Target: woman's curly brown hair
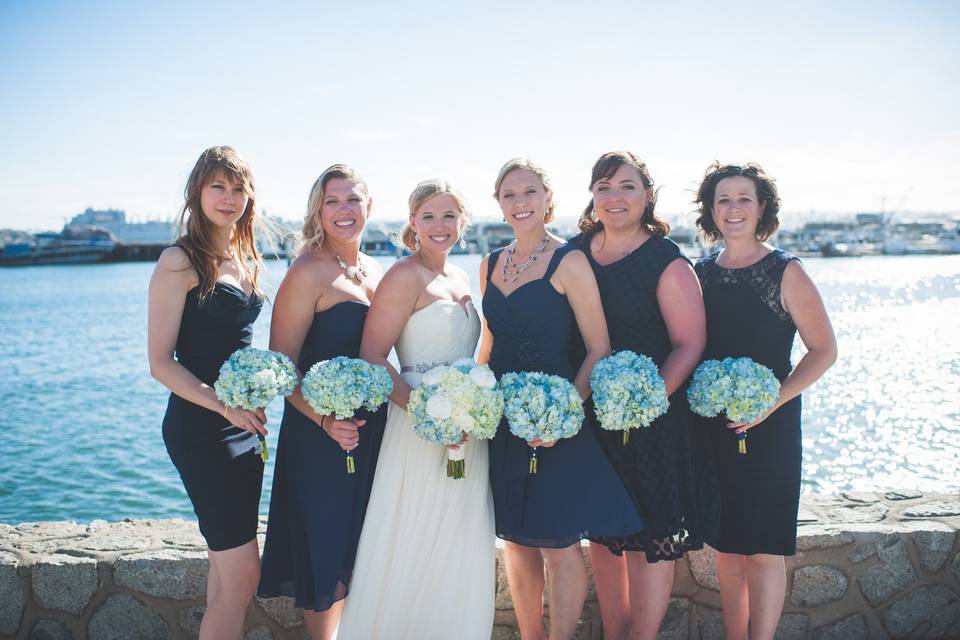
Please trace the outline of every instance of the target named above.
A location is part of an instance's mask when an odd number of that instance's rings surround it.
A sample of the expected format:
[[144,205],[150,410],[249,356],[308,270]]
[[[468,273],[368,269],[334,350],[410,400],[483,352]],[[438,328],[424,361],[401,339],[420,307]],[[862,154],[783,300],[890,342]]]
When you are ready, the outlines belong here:
[[744,165],[722,165],[716,161],[709,166],[699,187],[695,201],[699,215],[695,223],[700,230],[701,235],[708,243],[715,243],[723,238],[713,219],[714,201],[717,186],[721,180],[731,177],[747,177],[755,184],[761,216],[756,229],[757,240],[764,241],[774,233],[779,226],[778,214],[780,210],[781,202],[774,179],[770,176],[757,163],[748,163]]

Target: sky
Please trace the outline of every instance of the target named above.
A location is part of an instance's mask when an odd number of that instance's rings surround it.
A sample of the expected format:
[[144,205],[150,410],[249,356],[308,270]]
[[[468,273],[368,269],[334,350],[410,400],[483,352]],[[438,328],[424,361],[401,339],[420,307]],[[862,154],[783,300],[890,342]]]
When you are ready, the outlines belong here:
[[960,213],[960,3],[950,1],[761,3],[607,2],[410,2],[302,3],[192,2],[39,2],[0,0],[0,228],[55,229],[88,206],[122,208],[134,219],[169,219],[178,212],[187,174],[203,148],[217,144],[235,145],[254,170],[259,208],[286,219],[301,219],[312,182],[329,164],[346,161],[366,177],[374,202],[373,217],[404,218],[407,198],[418,180],[443,176],[460,188],[477,218],[500,214],[490,194],[498,169],[509,158],[526,155],[545,167],[553,182],[560,216],[576,216],[586,203],[591,165],[605,151],[627,148],[644,158],[661,190],[659,210],[674,219],[692,221],[692,193],[710,162],[758,162],[779,181],[784,212],[932,211]]

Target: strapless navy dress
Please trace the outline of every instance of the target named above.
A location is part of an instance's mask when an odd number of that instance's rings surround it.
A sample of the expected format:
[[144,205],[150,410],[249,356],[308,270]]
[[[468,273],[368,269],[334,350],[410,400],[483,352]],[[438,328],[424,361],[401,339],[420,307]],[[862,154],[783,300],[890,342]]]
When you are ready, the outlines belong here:
[[[360,415],[366,422],[359,430],[359,444],[353,451],[355,474],[346,472],[346,452],[319,426],[287,401],[285,405],[279,436],[266,540],[263,554],[258,595],[262,597],[292,596],[297,607],[323,612],[347,595],[383,433],[386,409]],[[358,301],[344,301],[316,314],[304,341],[298,366],[304,374],[317,362],[339,356],[357,358],[368,306]]]
[[[794,555],[796,548],[797,517],[801,484],[802,445],[801,430],[801,399],[798,395],[747,432],[747,454],[738,454],[735,431],[727,428],[725,418],[703,419],[711,438],[717,465],[721,504],[721,527],[718,535],[707,538],[707,543],[719,551],[740,554]],[[747,357],[770,368],[781,382],[792,370],[790,358],[796,327],[781,303],[781,281],[786,267],[795,257],[778,248],[746,268],[729,269],[717,265],[717,254],[700,259],[695,267],[702,286],[706,310],[708,339],[705,358]]]
[[[171,394],[163,421],[163,437],[168,452],[179,473],[197,516],[200,530],[211,550],[220,551],[241,546],[256,537],[263,468],[256,436],[231,424],[220,414]],[[218,281],[210,295],[201,305],[198,286],[187,292],[175,353],[177,361],[207,385],[213,386],[223,364],[236,349],[251,346],[252,326],[262,308],[262,300],[255,292],[248,296],[241,288]]]
[[[573,437],[559,440],[553,447],[538,447],[538,473],[529,474],[530,447],[524,440],[511,434],[505,419],[490,443],[490,476],[494,500],[497,537],[526,546],[560,548],[568,546],[591,535],[627,535],[643,530],[643,523],[624,486],[601,449],[594,432],[588,426]],[[490,279],[502,249],[489,255],[483,307],[485,317],[494,339],[489,364],[498,378],[507,372],[537,371],[560,376],[572,381],[576,373],[569,347],[576,328],[574,315],[566,297],[557,292],[549,280],[565,255],[576,248],[568,243],[555,250],[543,278],[526,283],[506,297]]]

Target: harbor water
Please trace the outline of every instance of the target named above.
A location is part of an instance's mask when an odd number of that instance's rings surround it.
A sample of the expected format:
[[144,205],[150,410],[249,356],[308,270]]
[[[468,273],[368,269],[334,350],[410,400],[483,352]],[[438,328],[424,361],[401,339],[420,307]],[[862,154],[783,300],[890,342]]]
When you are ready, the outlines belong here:
[[[149,375],[146,353],[146,291],[152,263],[126,263],[0,269],[0,522],[138,518],[193,517],[191,506],[163,446],[160,427],[168,392]],[[804,397],[804,491],[833,492],[893,487],[945,492],[960,490],[960,304],[960,256],[808,258],[804,264],[820,288],[839,338],[840,361]],[[268,303],[255,326],[254,346],[267,347],[271,308]],[[285,272],[285,262],[270,262],[265,289],[272,295]],[[275,448],[282,404],[276,400],[268,409],[271,451]],[[480,255],[455,256],[454,260],[476,280]],[[267,465],[260,512],[268,511],[273,459]],[[803,353],[798,340],[794,359]]]

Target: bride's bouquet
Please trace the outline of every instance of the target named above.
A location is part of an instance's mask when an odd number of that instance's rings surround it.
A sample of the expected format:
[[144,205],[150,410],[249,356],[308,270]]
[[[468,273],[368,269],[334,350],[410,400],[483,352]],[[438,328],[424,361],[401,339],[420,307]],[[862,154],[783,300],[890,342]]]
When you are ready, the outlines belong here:
[[[578,391],[571,382],[559,376],[536,372],[505,373],[501,378],[500,385],[504,398],[504,415],[507,419],[511,433],[529,442],[539,439],[549,442],[575,435],[581,428],[584,417],[583,403]],[[529,467],[529,474],[537,474],[536,447],[532,447]]]
[[[695,371],[687,393],[691,411],[708,418],[724,413],[731,422],[751,422],[767,413],[776,403],[779,396],[780,384],[772,370],[746,357],[704,361]],[[738,435],[738,452],[746,455],[746,430]]]
[[407,408],[418,436],[430,442],[454,448],[448,448],[447,477],[461,480],[465,475],[464,449],[460,445],[464,438],[470,436],[480,439],[491,439],[495,434],[503,412],[504,401],[493,372],[485,365],[479,365],[469,358],[463,358],[447,366],[443,365],[431,368],[422,377],[421,385],[412,391]]
[[[358,359],[339,356],[328,360],[320,361],[313,365],[304,377],[301,387],[301,392],[305,400],[318,415],[332,415],[339,420],[351,419],[362,407],[372,412],[386,402],[393,387],[392,379],[385,367]],[[347,473],[355,473],[355,463],[351,452],[347,452],[346,457]]]
[[[265,407],[277,396],[286,396],[294,391],[298,379],[296,369],[291,359],[282,353],[248,347],[235,351],[221,366],[214,388],[216,395],[227,407],[245,409],[251,411]],[[264,437],[258,433],[261,457],[265,463],[269,456]]]
[[628,443],[630,430],[648,426],[668,410],[668,401],[665,384],[653,360],[644,355],[640,355],[624,349],[596,363],[591,373],[590,380],[595,411],[601,427],[606,430],[623,430],[623,446]]

